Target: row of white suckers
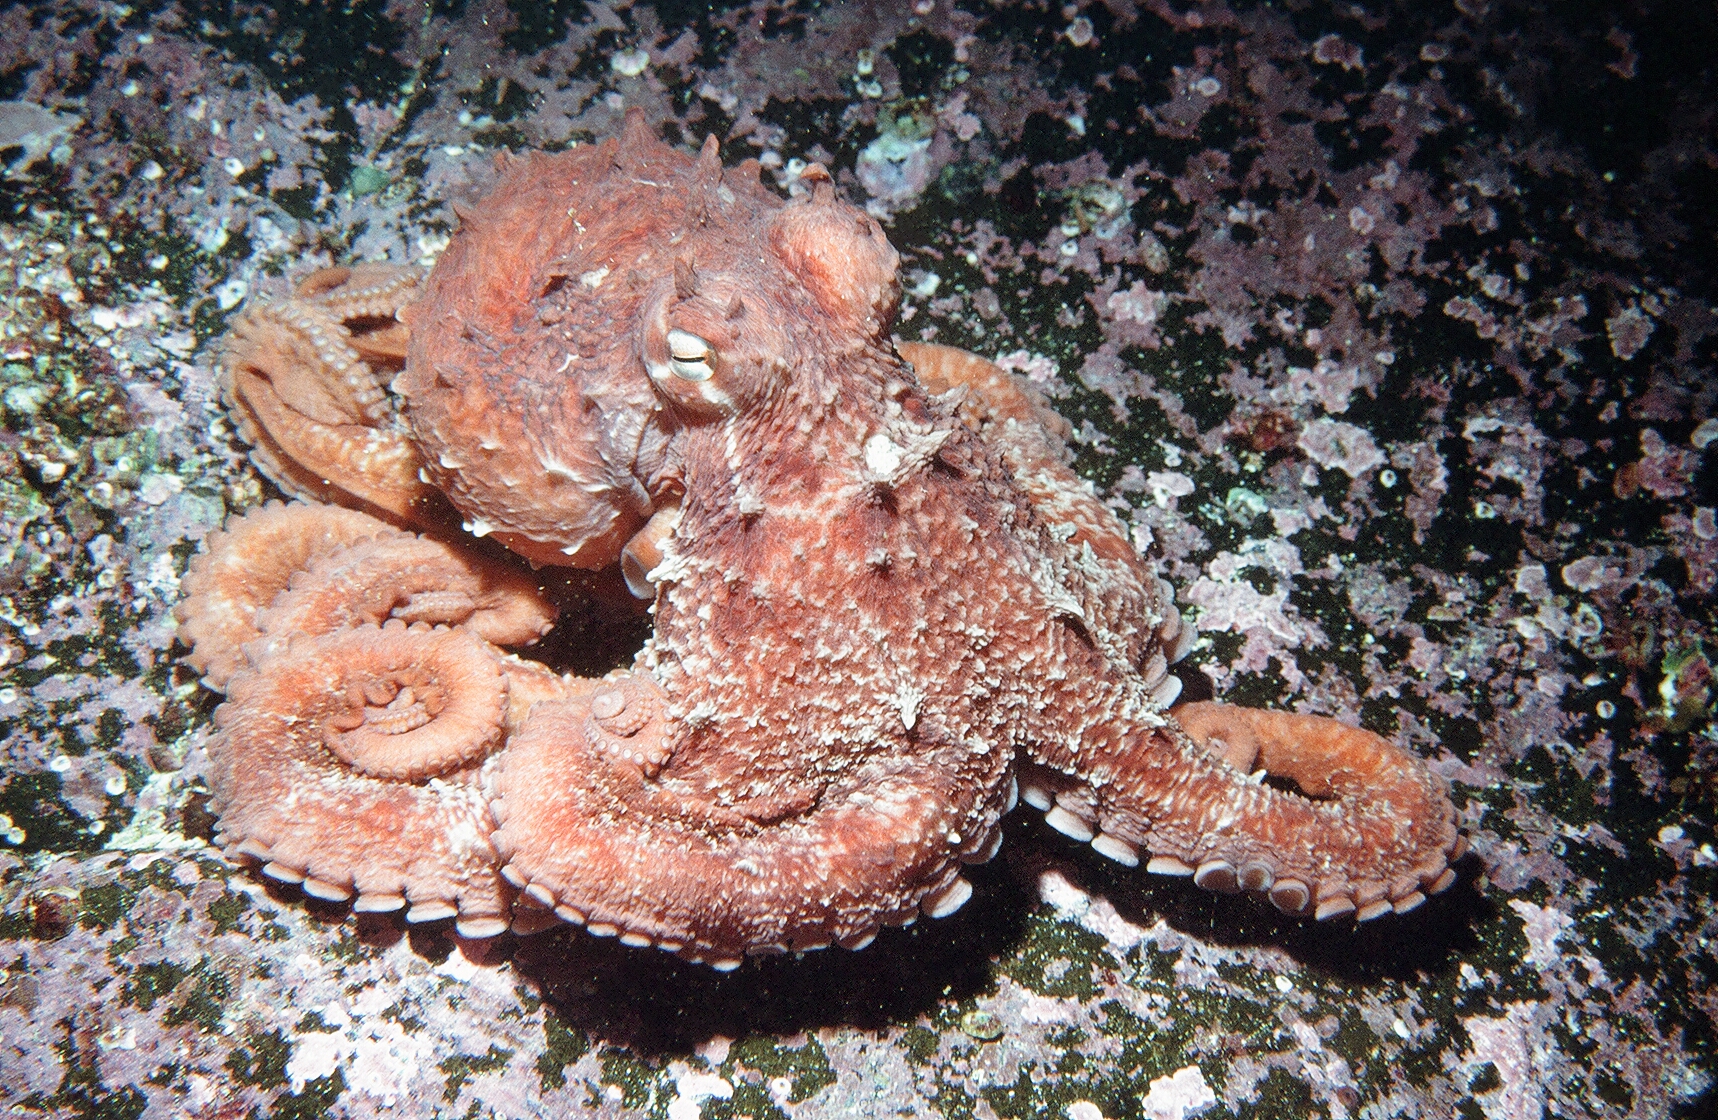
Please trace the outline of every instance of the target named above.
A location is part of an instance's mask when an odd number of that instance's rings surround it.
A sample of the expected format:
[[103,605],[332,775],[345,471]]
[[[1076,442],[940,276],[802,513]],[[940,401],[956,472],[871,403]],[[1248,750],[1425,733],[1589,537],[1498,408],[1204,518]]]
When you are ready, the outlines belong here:
[[[678,943],[662,940],[606,922],[590,921],[586,913],[560,901],[548,888],[528,881],[510,864],[501,873],[520,893],[510,920],[497,914],[462,914],[454,904],[444,900],[413,901],[404,915],[409,923],[424,923],[454,918],[456,933],[469,940],[493,937],[507,931],[526,936],[553,927],[557,918],[633,947],[657,947],[725,972],[739,966],[740,957],[706,958]],[[1272,867],[1256,861],[1239,866],[1215,857],[1194,866],[1170,855],[1148,858],[1146,871],[1171,877],[1191,877],[1197,886],[1220,893],[1265,892],[1278,909],[1290,915],[1303,914],[1313,899],[1313,889],[1296,879],[1276,879]],[[1345,891],[1318,898],[1313,917],[1322,921],[1350,914],[1361,923],[1391,912],[1406,913],[1453,884],[1457,875],[1447,864],[1459,860],[1466,850],[1466,837],[1458,836],[1439,874],[1406,876],[1401,882],[1364,888],[1364,895]],[[1124,866],[1139,867],[1141,855],[1132,843],[1096,830],[1090,821],[1059,802],[1042,786],[1012,784],[1007,809],[1012,810],[1018,798],[1042,812],[1049,826]],[[268,846],[247,838],[232,848],[230,854],[260,861],[263,874],[278,881],[299,886],[309,897],[337,903],[352,901],[355,913],[392,913],[407,907],[407,900],[399,894],[359,894],[354,901],[352,891],[273,860]],[[974,891],[965,877],[958,876],[922,899],[916,911],[890,917],[864,933],[835,942],[853,951],[869,945],[883,925],[910,926],[919,913],[939,919],[959,911]],[[1002,839],[998,828],[984,847],[964,858],[966,862],[982,863],[994,856]],[[829,947],[827,942],[769,947],[768,952],[801,952]]]
[[[1423,903],[1428,895],[1440,893],[1455,883],[1456,875],[1451,865],[1466,852],[1467,839],[1459,834],[1440,868],[1407,874],[1393,883],[1351,887],[1326,895],[1318,894],[1312,915],[1318,920],[1327,920],[1350,914],[1363,923],[1389,913],[1406,913]],[[1194,866],[1174,856],[1158,855],[1147,858],[1146,871],[1171,877],[1191,877],[1198,887],[1220,893],[1265,892],[1274,906],[1285,914],[1301,915],[1314,900],[1314,888],[1296,878],[1277,879],[1273,868],[1261,861],[1250,861],[1239,867],[1222,858],[1210,858]],[[1094,823],[1056,800],[1048,790],[1029,785],[1021,790],[1021,799],[1044,813],[1046,824],[1076,841],[1089,843],[1095,851],[1130,868],[1140,865],[1140,853],[1133,843],[1094,829]]]

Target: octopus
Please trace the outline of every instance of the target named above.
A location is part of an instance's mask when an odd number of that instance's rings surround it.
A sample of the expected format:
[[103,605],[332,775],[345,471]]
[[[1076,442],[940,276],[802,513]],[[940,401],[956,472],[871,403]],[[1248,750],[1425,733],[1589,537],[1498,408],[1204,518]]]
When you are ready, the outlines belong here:
[[[1379,735],[1325,717],[1176,701],[1192,630],[1122,522],[1072,469],[1065,423],[1017,377],[955,348],[893,340],[899,258],[875,220],[839,199],[827,171],[807,168],[805,196],[788,201],[761,185],[754,161],[724,169],[713,137],[694,155],[667,145],[635,114],[621,136],[560,152],[501,158],[491,194],[458,212],[459,232],[431,271],[371,264],[315,272],[288,298],[239,314],[220,353],[221,390],[256,466],[290,497],[232,518],[192,562],[177,611],[189,665],[224,696],[207,749],[216,841],[228,855],[314,897],[420,922],[448,919],[469,939],[563,924],[728,970],[748,956],[868,945],[881,929],[954,913],[973,892],[963,871],[998,852],[1002,819],[1022,801],[1108,859],[1221,892],[1255,892],[1288,915],[1366,920],[1411,910],[1450,885],[1465,847],[1444,782],[1417,756]],[[650,635],[630,665],[598,677],[560,672],[530,648],[565,619],[552,574],[571,567],[611,575],[648,604]]]

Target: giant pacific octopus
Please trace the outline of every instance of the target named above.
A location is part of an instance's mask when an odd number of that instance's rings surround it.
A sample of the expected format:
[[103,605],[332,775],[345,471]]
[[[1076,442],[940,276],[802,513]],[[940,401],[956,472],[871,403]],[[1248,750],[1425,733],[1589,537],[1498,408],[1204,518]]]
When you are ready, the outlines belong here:
[[[953,913],[972,893],[962,868],[992,858],[1017,799],[1108,858],[1220,891],[1258,891],[1289,915],[1371,917],[1409,910],[1450,885],[1464,846],[1444,784],[1421,759],[1373,733],[1319,717],[1184,703],[1169,667],[1190,644],[1171,591],[1070,463],[1063,422],[1015,377],[961,350],[891,341],[899,259],[874,219],[840,200],[822,168],[807,168],[808,195],[788,202],[761,185],[753,161],[725,171],[712,138],[695,157],[665,145],[636,114],[617,140],[503,159],[488,198],[459,211],[460,231],[429,274],[380,264],[321,271],[290,298],[241,313],[222,351],[221,388],[258,467],[292,497],[232,519],[191,565],[179,614],[191,664],[225,697],[209,747],[209,778],[222,848],[309,895],[423,921],[449,917],[470,938],[568,923],[727,969],[747,955],[868,944],[881,928]],[[653,612],[653,632],[631,666],[593,680],[520,654],[555,624],[557,605],[538,580],[549,567],[620,570]]]

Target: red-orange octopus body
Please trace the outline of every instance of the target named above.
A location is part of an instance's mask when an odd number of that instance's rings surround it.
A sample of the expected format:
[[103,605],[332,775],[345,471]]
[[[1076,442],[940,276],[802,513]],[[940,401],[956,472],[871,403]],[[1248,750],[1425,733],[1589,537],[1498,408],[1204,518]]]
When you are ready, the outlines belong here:
[[[510,160],[429,276],[375,266],[317,274],[290,301],[246,312],[225,351],[222,385],[261,468],[302,502],[255,511],[216,535],[189,575],[181,616],[195,665],[228,692],[209,751],[221,843],[313,894],[424,919],[452,916],[474,937],[561,919],[727,968],[748,954],[867,944],[881,927],[953,912],[971,893],[961,868],[992,857],[1017,799],[1112,859],[1222,890],[1263,891],[1282,911],[1326,916],[1408,910],[1450,883],[1462,845],[1444,785],[1418,758],[1375,735],[1325,719],[1174,702],[1180,685],[1166,670],[1188,643],[1171,595],[1113,515],[1069,469],[1061,422],[1022,385],[989,363],[945,348],[891,343],[898,259],[874,220],[842,202],[816,167],[809,197],[786,203],[759,185],[755,164],[723,171],[712,140],[695,159],[659,142],[636,116],[618,141]],[[654,632],[630,669],[582,680],[506,652],[546,632],[555,611],[522,564],[474,556],[454,521],[538,566],[623,567],[631,587],[653,600]]]

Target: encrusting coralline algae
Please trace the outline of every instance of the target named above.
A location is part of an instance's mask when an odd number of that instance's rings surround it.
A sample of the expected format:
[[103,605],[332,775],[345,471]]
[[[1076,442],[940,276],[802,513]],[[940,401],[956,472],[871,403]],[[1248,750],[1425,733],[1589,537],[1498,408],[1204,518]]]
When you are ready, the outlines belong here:
[[[1713,836],[1718,748],[1711,725],[1714,466],[1713,114],[1706,15],[1668,4],[1579,16],[1502,3],[1345,9],[1118,3],[1036,7],[919,4],[517,7],[292,9],[45,3],[0,12],[0,512],[0,1099],[20,1115],[871,1115],[1652,1117],[1699,1114],[1713,1093]],[[211,845],[207,746],[215,700],[183,662],[171,613],[192,555],[224,519],[273,498],[219,400],[214,344],[246,304],[280,300],[316,269],[367,261],[427,265],[450,244],[452,210],[493,185],[493,154],[614,136],[633,107],[688,151],[714,132],[726,163],[756,157],[766,186],[795,195],[820,162],[902,253],[901,339],[960,345],[1025,376],[1071,425],[1078,468],[1174,585],[1200,640],[1185,661],[1194,691],[1358,722],[1425,759],[1449,785],[1471,847],[1459,885],[1408,914],[1338,929],[1117,867],[1018,813],[959,914],[881,935],[864,953],[788,955],[722,974],[571,931],[478,943],[317,902],[226,864]],[[615,611],[542,653],[593,674],[629,661],[644,630]]]

